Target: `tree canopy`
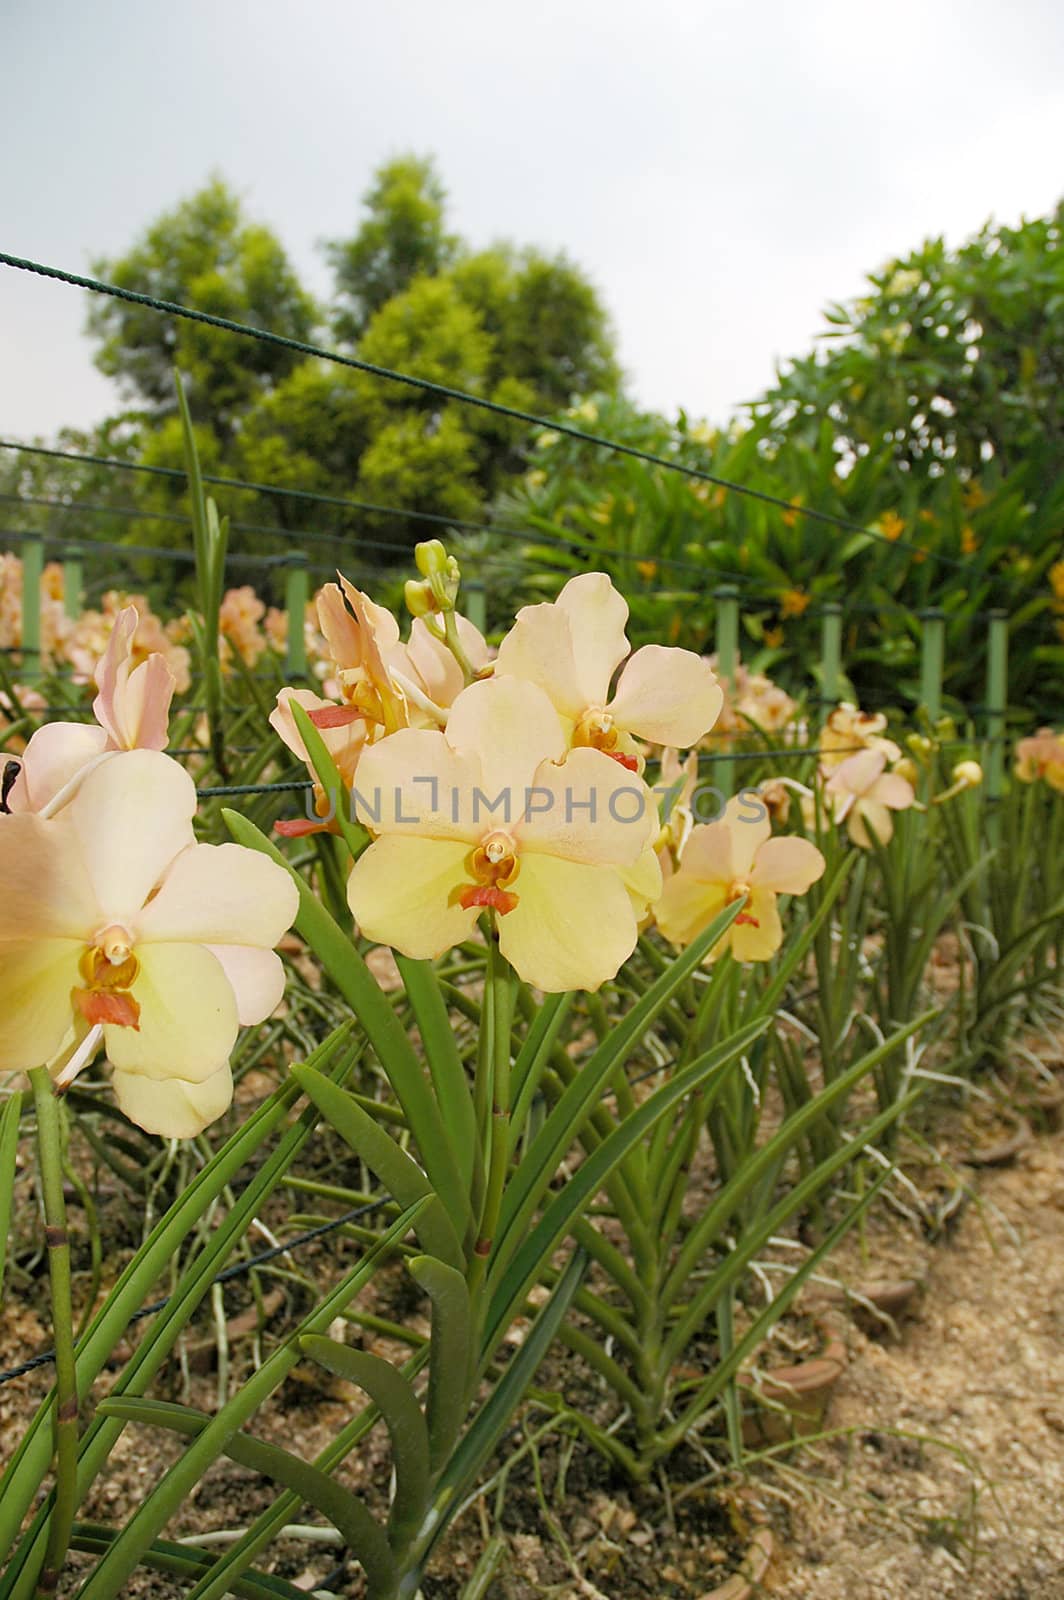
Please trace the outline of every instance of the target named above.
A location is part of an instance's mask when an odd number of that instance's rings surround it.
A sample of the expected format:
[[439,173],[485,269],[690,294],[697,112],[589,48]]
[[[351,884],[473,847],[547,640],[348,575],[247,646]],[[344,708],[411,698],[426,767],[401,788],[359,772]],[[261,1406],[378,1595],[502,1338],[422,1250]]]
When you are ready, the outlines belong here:
[[[123,287],[183,303],[308,342],[337,343],[369,362],[533,411],[551,413],[588,389],[616,392],[620,382],[608,319],[592,285],[571,261],[505,242],[476,252],[447,227],[446,191],[431,159],[405,154],[381,166],[363,199],[364,213],[351,237],[324,246],[336,280],[331,303],[319,308],[300,281],[276,235],[247,216],[240,200],[219,178],[157,219],[124,257],[94,263],[96,272]],[[103,300],[90,311],[88,330],[98,342],[97,365],[116,380],[141,423],[143,459],[178,465],[174,372],[180,370],[212,469],[227,475],[471,520],[521,466],[526,429],[478,410],[318,360],[115,300]],[[425,529],[415,518],[336,510],[329,527],[355,540],[409,546]],[[244,502],[250,518],[288,526],[300,520],[279,496]],[[159,482],[136,490],[151,506],[173,505],[178,489]]]

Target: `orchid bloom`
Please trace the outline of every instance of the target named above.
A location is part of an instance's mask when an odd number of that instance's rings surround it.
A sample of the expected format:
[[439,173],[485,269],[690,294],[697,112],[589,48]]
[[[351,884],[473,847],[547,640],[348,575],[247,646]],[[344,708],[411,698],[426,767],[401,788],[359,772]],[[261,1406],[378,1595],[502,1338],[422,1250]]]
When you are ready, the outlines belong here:
[[409,679],[409,656],[400,641],[398,622],[390,612],[372,601],[340,574],[338,584],[325,584],[318,597],[319,623],[331,653],[349,721],[360,717],[386,734],[394,732],[410,723],[406,693],[399,680]]
[[767,811],[757,799],[741,795],[729,800],[721,820],[695,826],[688,837],[677,872],[667,879],[655,911],[658,926],[667,939],[680,946],[690,943],[724,908],[745,897],[747,903],[709,955],[711,961],[728,948],[738,962],[768,961],[782,943],[782,928],[776,903],[777,894],[803,894],[822,876],[826,864],[822,853],[807,840],[796,837],[772,837]]
[[820,768],[827,774],[849,756],[866,748],[881,751],[886,761],[893,763],[901,757],[901,750],[894,742],[884,736],[887,720],[883,713],[866,713],[850,703],[843,702],[831,712],[820,735]]
[[[329,819],[340,797],[327,797],[318,780],[303,740],[296,725],[291,706],[294,701],[306,710],[315,724],[345,786],[350,789],[354,783],[357,764],[366,743],[369,726],[362,716],[349,717],[346,708],[324,699],[311,691],[286,687],[278,693],[276,706],[267,719],[283,742],[307,767],[313,783],[315,812],[319,818]],[[273,826],[284,837],[301,837],[309,834],[337,830],[333,821],[301,817],[279,820]]]
[[[573,747],[589,746],[609,754],[630,770],[641,771],[637,739],[679,748],[693,747],[712,727],[723,705],[723,692],[709,666],[692,651],[649,644],[631,654],[625,631],[629,608],[606,574],[591,572],[567,581],[555,602],[523,607],[500,646],[495,666],[496,677],[511,676],[538,684],[570,728]],[[611,698],[611,681],[618,666],[628,657]]]
[[105,755],[137,748],[162,751],[167,743],[169,709],[176,681],[163,655],[153,652],[133,668],[133,643],[139,620],[137,608],[131,604],[118,612],[104,653],[94,669],[98,692],[92,706],[98,725],[58,722],[44,725],[35,732],[26,746],[20,771],[6,800],[10,812],[29,811],[50,815],[71,795],[80,779]]
[[[421,617],[414,618],[407,647],[408,658],[415,671],[417,680],[430,700],[439,707],[448,709],[466,686],[465,676],[450,648],[431,631],[426,620]],[[466,617],[456,613],[455,618],[459,642],[471,667],[480,674],[490,666],[490,651],[480,631]]]
[[893,836],[892,810],[903,810],[913,805],[916,798],[912,784],[900,774],[885,772],[886,757],[882,749],[869,748],[849,757],[836,766],[823,791],[836,823],[846,822],[850,838],[859,848],[871,849],[874,841],[885,846]]
[[290,876],[273,862],[243,846],[196,844],[191,824],[197,801],[193,780],[175,761],[158,752],[137,750],[116,755],[87,774],[68,803],[50,820],[28,812],[0,818],[0,1071],[25,1070],[47,1063],[58,1087],[65,1088],[103,1045],[114,1070],[113,1083],[120,1109],[147,1132],[189,1138],[223,1113],[233,1096],[229,1059],[240,1025],[261,1022],[278,1004],[284,989],[283,967],[271,948],[294,920],[299,897]]
[[1014,771],[1016,778],[1025,783],[1031,783],[1043,778],[1055,791],[1064,792],[1064,735],[1055,733],[1051,728],[1042,728],[1033,736],[1020,740],[1016,746]]
[[501,951],[525,981],[547,992],[595,988],[612,977],[636,945],[636,913],[623,874],[630,869],[636,900],[655,898],[660,882],[655,863],[644,860],[657,828],[656,806],[648,788],[595,749],[568,750],[566,731],[543,690],[520,679],[495,677],[475,683],[457,696],[444,731],[405,729],[367,748],[360,761],[355,813],[378,837],[355,863],[348,884],[348,901],[363,935],[415,958],[434,958],[471,934],[482,910],[495,914]]

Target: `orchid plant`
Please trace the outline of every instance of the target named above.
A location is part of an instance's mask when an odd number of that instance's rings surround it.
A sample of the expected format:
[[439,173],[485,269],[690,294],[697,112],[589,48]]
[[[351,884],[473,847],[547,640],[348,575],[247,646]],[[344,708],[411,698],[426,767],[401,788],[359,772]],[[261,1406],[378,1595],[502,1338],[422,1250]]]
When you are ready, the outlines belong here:
[[[526,1396],[555,1411],[561,1402],[534,1385],[546,1348],[561,1337],[618,1400],[616,1428],[564,1408],[595,1446],[639,1480],[721,1405],[734,1454],[742,1454],[736,1375],[805,1279],[876,1192],[836,1209],[805,1265],[740,1329],[735,1318],[760,1252],[906,1110],[911,1077],[896,1069],[926,1018],[905,972],[889,980],[881,1037],[843,1055],[837,1016],[821,1082],[802,1087],[778,1036],[797,1017],[810,968],[831,990],[836,933],[875,861],[881,871],[920,803],[879,723],[845,706],[829,721],[804,829],[782,834],[794,785],[775,777],[703,821],[697,806],[698,753],[725,701],[711,664],[683,648],[628,645],[628,604],[603,572],[579,572],[551,602],[523,607],[495,650],[460,612],[461,572],[441,543],[417,547],[418,576],[405,587],[410,629],[342,574],[320,594],[316,620],[326,659],[318,689],[287,685],[268,715],[279,748],[306,771],[306,814],[281,818],[272,839],[246,811],[209,808],[232,842],[205,842],[194,781],[166,749],[173,677],[161,655],[134,664],[135,607],[121,612],[96,673],[95,725],[52,723],[34,733],[4,788],[0,829],[0,1070],[29,1073],[30,1093],[0,1117],[0,1195],[10,1183],[20,1113],[34,1106],[51,1275],[57,1381],[0,1479],[0,1600],[53,1595],[70,1547],[95,1555],[80,1600],[113,1600],[140,1564],[183,1578],[193,1600],[302,1593],[255,1564],[303,1503],[327,1521],[362,1567],[369,1600],[414,1600],[427,1566]],[[287,931],[315,972],[319,1006],[346,1014],[211,1156],[146,1236],[125,1271],[75,1337],[62,1170],[63,1095],[103,1059],[120,1112],[148,1135],[193,1140],[230,1108],[240,1030],[286,1014],[298,980],[275,951]],[[267,1199],[290,1182],[296,1157],[327,1130],[380,1186],[369,1199],[384,1220],[354,1267],[334,1280],[213,1414],[150,1397],[150,1386]],[[226,775],[226,686],[218,642],[227,525],[203,490],[185,413],[200,601],[192,632],[200,658],[215,771]],[[303,1360],[347,1382],[365,1397],[313,1462],[258,1435],[251,1423]],[[224,1552],[163,1537],[191,1489],[223,1456],[273,1481],[272,1503]],[[78,1512],[125,1426],[175,1432],[186,1446],[120,1529],[79,1521]],[[347,1342],[361,1293],[384,1262],[405,1274],[429,1311],[429,1333],[393,1328],[410,1355],[394,1362]],[[393,1482],[383,1517],[345,1484],[339,1468],[378,1423],[390,1436]],[[83,1405],[131,1320],[179,1251],[173,1291],[83,1428]],[[846,1119],[852,1090],[873,1076],[882,1104],[862,1126]],[[711,1338],[715,1358],[694,1380],[685,1366],[692,1341]],[[765,1096],[781,1093],[785,1116],[770,1134],[760,1127]],[[223,1195],[229,1207],[217,1229],[197,1226]],[[906,889],[890,912],[909,928],[914,900]],[[330,1199],[366,1199],[343,1182],[325,1188]],[[384,1091],[361,1094],[363,1062]]]

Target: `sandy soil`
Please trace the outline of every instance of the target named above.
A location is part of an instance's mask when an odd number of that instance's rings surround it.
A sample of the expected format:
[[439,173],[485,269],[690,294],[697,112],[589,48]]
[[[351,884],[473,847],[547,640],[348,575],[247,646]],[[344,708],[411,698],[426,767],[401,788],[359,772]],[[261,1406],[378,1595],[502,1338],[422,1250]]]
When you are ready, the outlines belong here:
[[767,1471],[762,1484],[781,1536],[771,1592],[782,1600],[895,1600],[1060,1600],[1064,1595],[1064,1132],[1035,1139],[1008,1168],[984,1171],[952,1235],[924,1251],[911,1239],[908,1262],[897,1232],[880,1217],[870,1267],[880,1278],[887,1263],[924,1279],[916,1313],[901,1324],[898,1337],[873,1339],[850,1329],[851,1362],[833,1397],[828,1426],[852,1431]]

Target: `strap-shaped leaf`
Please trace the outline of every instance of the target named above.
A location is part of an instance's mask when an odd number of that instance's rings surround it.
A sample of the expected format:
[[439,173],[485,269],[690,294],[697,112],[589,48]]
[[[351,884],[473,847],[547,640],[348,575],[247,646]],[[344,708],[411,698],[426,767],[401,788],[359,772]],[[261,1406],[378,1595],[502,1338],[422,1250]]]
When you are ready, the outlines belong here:
[[[169,1541],[157,1540],[144,1553],[142,1564],[153,1570],[190,1581],[209,1571],[219,1558],[215,1554]],[[242,1600],[306,1600],[306,1593],[276,1576],[250,1570],[233,1582],[231,1592]],[[117,1536],[117,1530],[92,1523],[75,1522],[71,1542],[72,1548],[92,1555],[103,1555]]]
[[428,1560],[432,1549],[456,1513],[466,1492],[503,1435],[532,1380],[567,1311],[587,1267],[588,1256],[579,1248],[574,1254],[528,1335],[508,1364],[505,1372],[462,1440],[437,1484],[436,1507],[439,1516],[431,1540],[422,1553],[423,1564]]
[[292,1075],[328,1122],[356,1154],[362,1158],[400,1205],[411,1205],[415,1200],[430,1199],[419,1217],[417,1231],[426,1248],[460,1270],[465,1265],[462,1248],[451,1222],[428,1178],[419,1166],[373,1118],[359,1106],[353,1097],[314,1069],[304,1064],[297,1064],[290,1069]]
[[376,1403],[385,1421],[391,1439],[396,1486],[389,1522],[389,1534],[393,1547],[400,1546],[418,1528],[428,1509],[430,1486],[428,1429],[412,1386],[398,1370],[382,1358],[349,1347],[329,1337],[314,1334],[300,1337],[299,1344],[302,1352],[337,1377],[358,1385]]
[[113,1600],[122,1590],[145,1552],[194,1487],[240,1429],[277,1388],[301,1357],[300,1338],[307,1333],[322,1333],[372,1277],[381,1260],[415,1222],[424,1202],[405,1210],[387,1230],[378,1244],[325,1298],[231,1398],[154,1487],[79,1591],[79,1600]]
[[419,1256],[408,1261],[408,1270],[432,1301],[432,1335],[430,1347],[428,1391],[426,1405],[430,1466],[433,1473],[440,1471],[450,1455],[467,1411],[475,1354],[471,1323],[469,1290],[464,1276],[441,1261],[427,1256]]
[[457,1160],[460,1175],[467,1189],[471,1181],[476,1145],[476,1124],[469,1084],[437,975],[430,962],[413,960],[397,952],[395,958],[422,1040],[440,1111]]
[[600,1045],[560,1097],[512,1178],[503,1197],[499,1226],[496,1231],[496,1254],[499,1260],[507,1259],[524,1236],[539,1203],[553,1179],[561,1161],[592,1108],[596,1105],[614,1069],[624,1062],[664,1006],[701,961],[739,913],[744,902],[739,901],[719,914],[704,932],[673,961],[632,1008],[606,1041]]
[[[238,1464],[271,1479],[296,1492],[303,1501],[319,1510],[341,1535],[365,1570],[371,1593],[387,1593],[396,1580],[396,1566],[385,1534],[362,1502],[323,1471],[290,1452],[240,1431],[224,1446],[224,1454]],[[97,1408],[102,1414],[164,1428],[195,1439],[212,1420],[207,1413],[172,1403],[147,1399],[118,1397],[103,1400]]]
[[678,1100],[723,1071],[767,1028],[769,1019],[762,1019],[735,1033],[724,1043],[703,1054],[693,1064],[657,1090],[586,1158],[562,1190],[554,1197],[500,1279],[491,1300],[481,1363],[495,1350],[515,1312],[560,1241],[608,1175],[626,1154]]
[[300,893],[300,903],[295,925],[359,1019],[403,1108],[427,1173],[461,1238],[472,1225],[468,1190],[463,1182],[439,1110],[419,1060],[391,1004],[366,966],[365,960],[327,912],[302,876],[292,868],[282,853],[246,818],[226,807],[222,813],[233,839],[268,856],[290,873]]
[[320,733],[304,707],[296,699],[290,699],[289,708],[318,780],[334,808],[336,822],[346,845],[355,860],[370,844],[370,835],[364,827],[354,820],[350,808],[350,794]]
[[[76,1347],[78,1393],[86,1394],[189,1232],[240,1170],[287,1121],[300,1092],[295,1083],[286,1083],[249,1117],[180,1194],[123,1271]],[[318,1113],[311,1109],[284,1133],[276,1149],[237,1198],[229,1217],[209,1238],[200,1254],[183,1271],[180,1284],[167,1307],[156,1317],[118,1380],[122,1389],[143,1392],[161,1366],[191,1314],[231,1250],[315,1126]],[[0,1550],[12,1551],[23,1519],[51,1462],[53,1406],[49,1397],[42,1404],[0,1479]],[[88,1488],[119,1431],[113,1422],[93,1423],[82,1440],[79,1479]],[[22,1565],[43,1555],[41,1535],[50,1512],[44,1505],[0,1580],[0,1600],[7,1600]],[[322,1067],[336,1060],[335,1072],[341,1078],[351,1065],[350,1043],[354,1025],[346,1022],[325,1040],[309,1059]]]
[[863,1057],[791,1116],[764,1145],[748,1157],[690,1230],[660,1293],[663,1306],[667,1308],[686,1290],[687,1279],[709,1245],[716,1241],[743,1200],[803,1134],[820,1120],[828,1109],[845,1096],[911,1035],[936,1014],[928,1010]]
[[511,1089],[513,1108],[511,1118],[511,1145],[515,1146],[520,1136],[545,1065],[574,1001],[572,993],[547,995],[540,1005],[513,1067]]

